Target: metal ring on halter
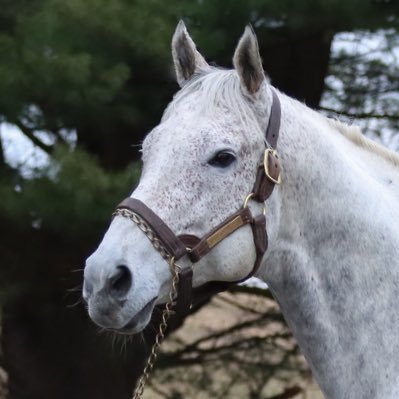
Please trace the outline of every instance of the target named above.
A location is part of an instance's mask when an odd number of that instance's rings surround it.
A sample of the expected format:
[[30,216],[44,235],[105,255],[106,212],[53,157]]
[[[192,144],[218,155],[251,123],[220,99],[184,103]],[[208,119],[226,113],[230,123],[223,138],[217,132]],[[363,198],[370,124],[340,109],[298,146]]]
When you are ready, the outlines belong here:
[[246,208],[250,199],[256,194],[253,192],[251,192],[251,193],[247,195],[245,199],[243,204],[243,208]]
[[[246,208],[248,205],[249,200],[255,195],[252,191],[250,194],[248,194],[244,201],[243,206],[243,208]],[[264,202],[263,207],[263,215],[266,215],[266,205]]]

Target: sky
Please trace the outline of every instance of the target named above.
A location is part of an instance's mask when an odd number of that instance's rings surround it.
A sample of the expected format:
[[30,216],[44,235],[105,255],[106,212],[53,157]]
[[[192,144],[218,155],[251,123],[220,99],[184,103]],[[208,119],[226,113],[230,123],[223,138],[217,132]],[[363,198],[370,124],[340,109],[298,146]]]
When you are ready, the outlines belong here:
[[[352,85],[359,84],[363,78],[363,86],[368,87],[371,83],[361,74],[366,73],[364,62],[356,63],[357,59],[381,62],[385,65],[386,70],[393,75],[399,71],[399,36],[393,30],[380,30],[372,33],[363,31],[353,32],[343,32],[335,36],[332,46],[332,54],[336,56],[343,52],[351,55],[353,62],[352,72],[353,78]],[[399,129],[392,129],[391,121],[387,119],[375,118],[359,119],[342,116],[338,114],[334,116],[345,122],[358,125],[366,136],[378,142],[395,151],[399,151]],[[398,114],[399,102],[399,92],[389,87],[383,90],[378,96],[365,96],[360,112],[375,114]],[[351,111],[346,104],[339,101],[339,96],[345,98],[345,89],[344,84],[337,76],[329,75],[326,79],[327,85],[333,87],[335,92],[333,97],[330,92],[325,91],[321,103],[321,107]],[[382,75],[377,77],[383,81],[386,76]],[[355,115],[357,110],[352,110]]]
[[25,136],[21,132],[16,126],[6,123],[0,124],[0,135],[2,142],[5,157],[8,163],[13,167],[18,167],[21,171],[23,176],[26,177],[33,175],[36,169],[41,169],[49,164],[49,156],[41,149],[33,145],[31,141]]

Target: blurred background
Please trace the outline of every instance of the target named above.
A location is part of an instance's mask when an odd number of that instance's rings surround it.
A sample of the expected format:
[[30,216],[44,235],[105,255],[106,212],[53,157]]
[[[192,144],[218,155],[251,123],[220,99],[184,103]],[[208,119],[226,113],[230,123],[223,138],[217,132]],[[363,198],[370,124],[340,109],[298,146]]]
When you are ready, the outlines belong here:
[[[183,18],[199,48],[210,62],[229,68],[235,46],[246,24],[250,22],[257,33],[265,70],[277,88],[330,116],[361,126],[365,134],[396,150],[399,146],[399,6],[396,0],[167,0],[0,0],[0,304],[1,310],[0,397],[14,399],[128,399],[143,364],[148,348],[142,338],[118,339],[102,332],[89,321],[80,298],[83,262],[103,236],[115,204],[131,192],[140,174],[139,149],[143,137],[160,119],[163,110],[177,90],[170,56],[170,40],[178,20]],[[242,286],[218,296],[188,319],[184,326],[171,334],[166,342],[151,385],[146,392],[146,398],[321,398],[307,367],[268,290]],[[145,333],[147,343],[153,339],[154,327]]]

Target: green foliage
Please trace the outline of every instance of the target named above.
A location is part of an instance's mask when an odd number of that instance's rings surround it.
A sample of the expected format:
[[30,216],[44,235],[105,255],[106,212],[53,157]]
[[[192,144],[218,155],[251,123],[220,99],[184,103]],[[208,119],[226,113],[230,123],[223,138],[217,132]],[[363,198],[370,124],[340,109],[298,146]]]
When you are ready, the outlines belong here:
[[230,61],[231,51],[242,32],[244,26],[249,23],[253,25],[259,38],[260,43],[277,43],[289,37],[293,40],[299,37],[305,38],[317,34],[332,35],[337,32],[363,28],[372,29],[397,25],[398,10],[393,1],[380,4],[376,1],[352,0],[348,1],[340,0],[308,0],[304,1],[290,0],[275,1],[271,0],[232,0],[222,1],[205,0],[196,2],[185,2],[182,8],[182,14],[198,37],[200,42],[207,50],[208,56],[213,59]]
[[101,168],[93,157],[80,150],[71,151],[63,147],[55,151],[53,163],[37,177],[29,180],[22,180],[12,186],[6,181],[0,185],[0,214],[4,215],[9,221],[17,224],[21,230],[44,229],[49,232],[72,237],[89,237],[103,225],[105,221],[109,220],[115,205],[131,191],[139,176],[139,166],[135,164],[122,172],[108,172]]
[[[0,96],[0,110],[4,118],[13,122],[17,118],[29,117],[29,105],[35,105],[40,112],[40,117],[30,124],[31,128],[48,130],[55,133],[61,128],[70,127],[76,128],[83,124],[93,123],[95,117],[98,125],[106,121],[110,126],[115,119],[131,121],[132,117],[128,113],[128,104],[134,105],[135,90],[121,92],[128,79],[134,79],[139,65],[138,59],[148,59],[150,64],[161,65],[166,63],[168,46],[166,39],[167,24],[160,18],[153,20],[157,25],[157,29],[144,30],[145,17],[151,10],[152,2],[144,3],[137,2],[131,3],[120,1],[107,2],[102,0],[82,1],[47,1],[43,0],[15,17],[12,30],[0,33],[0,70],[2,78],[0,82],[0,93],[8,93],[8,96]],[[123,102],[117,100],[118,96],[123,97]],[[133,106],[130,113],[135,114]],[[137,119],[141,113],[136,113]]]
[[[55,0],[16,1],[0,0],[0,8],[6,11],[0,18],[0,93],[7,93],[0,97],[0,118],[13,122],[21,121],[30,128],[49,131],[55,135],[61,128],[75,128],[81,133],[79,139],[85,142],[85,135],[97,132],[97,141],[101,141],[116,128],[147,128],[158,118],[167,99],[176,88],[171,81],[169,45],[171,35],[178,19],[183,17],[210,58],[229,63],[232,50],[245,25],[250,21],[255,27],[263,43],[279,37],[306,35],[322,32],[329,34],[342,30],[366,27],[394,26],[398,13],[393,4],[359,0],[344,1],[322,0],[296,1],[290,0],[278,1],[270,0],[184,1],[138,0],[134,1],[116,0],[73,0],[69,1]],[[37,112],[32,115],[32,104]]]

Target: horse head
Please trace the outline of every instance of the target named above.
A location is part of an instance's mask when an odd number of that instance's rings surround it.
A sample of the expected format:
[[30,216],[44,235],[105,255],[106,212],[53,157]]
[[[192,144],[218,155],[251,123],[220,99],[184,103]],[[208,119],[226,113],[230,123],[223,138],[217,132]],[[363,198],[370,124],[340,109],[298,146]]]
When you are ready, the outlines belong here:
[[[209,66],[194,44],[184,25],[179,22],[172,41],[172,54],[178,83],[181,88],[165,111],[161,121],[146,137],[142,146],[142,173],[140,182],[130,197],[144,204],[177,236],[203,237],[237,210],[241,209],[246,196],[252,191],[265,149],[265,130],[269,120],[272,98],[263,70],[256,37],[251,28],[247,27],[237,46],[233,59],[234,70],[226,70]],[[99,326],[122,332],[135,333],[141,331],[148,323],[155,305],[165,303],[171,284],[171,274],[167,263],[138,225],[117,213],[97,250],[87,259],[83,294],[91,317]],[[254,263],[258,258],[253,238],[253,230],[249,224],[235,229],[229,221],[229,234],[195,263],[193,270],[193,287],[199,287],[211,281],[238,281],[250,274]],[[192,263],[188,256],[182,256],[178,263],[180,269],[192,268]],[[251,202],[250,206],[254,214],[262,214],[264,204]]]

